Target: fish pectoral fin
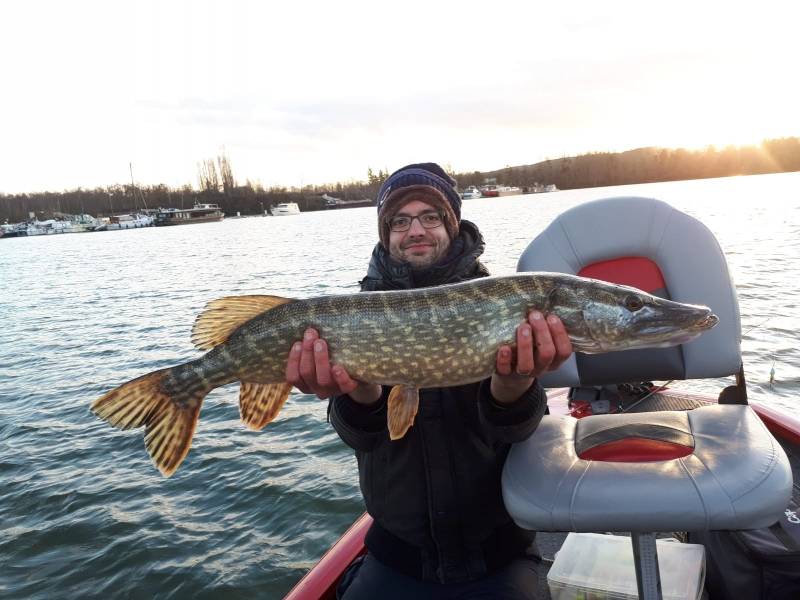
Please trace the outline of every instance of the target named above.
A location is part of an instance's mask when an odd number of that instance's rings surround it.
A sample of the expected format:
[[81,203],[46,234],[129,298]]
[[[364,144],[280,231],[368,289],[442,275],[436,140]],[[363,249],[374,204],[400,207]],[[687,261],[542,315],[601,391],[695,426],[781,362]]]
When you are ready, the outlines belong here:
[[243,423],[252,430],[260,430],[274,419],[281,410],[287,399],[292,388],[292,384],[283,382],[275,384],[262,384],[242,382],[240,389],[240,413]]
[[389,395],[387,405],[387,419],[389,432],[391,440],[397,440],[404,437],[409,428],[413,425],[415,417],[418,411],[419,401],[419,389],[413,386],[397,385],[392,388]]
[[132,380],[107,393],[95,401],[91,407],[92,412],[113,426],[122,429],[145,426],[145,446],[155,465],[165,477],[172,476],[188,453],[196,427],[202,402],[209,389],[199,389],[178,399],[163,390],[162,383],[172,369],[162,369]]
[[566,306],[573,302],[574,295],[575,291],[565,286],[559,285],[550,290],[543,305],[540,310],[547,314],[556,313],[555,308],[561,305]]
[[202,313],[196,319],[192,329],[191,341],[200,349],[208,350],[225,342],[236,329],[253,318],[264,312],[284,304],[295,301],[293,299],[275,296],[263,295],[246,295],[220,298],[209,302]]

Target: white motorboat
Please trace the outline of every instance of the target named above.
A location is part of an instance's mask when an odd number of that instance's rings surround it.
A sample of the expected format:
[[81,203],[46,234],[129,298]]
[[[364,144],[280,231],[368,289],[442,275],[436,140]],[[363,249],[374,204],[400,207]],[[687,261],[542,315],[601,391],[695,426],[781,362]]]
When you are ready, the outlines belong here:
[[498,196],[503,196],[518,195],[522,193],[521,188],[516,186],[500,186],[497,188]]
[[27,236],[27,224],[23,222],[21,223],[13,223],[11,224],[7,223],[0,225],[0,237],[9,239],[15,237]]
[[51,235],[55,234],[72,233],[73,231],[71,222],[52,219],[49,219],[44,221],[32,221],[27,224],[26,235],[30,236]]
[[72,233],[86,232],[90,232],[98,230],[97,228],[101,225],[101,221],[88,214],[81,214],[79,215],[69,215],[68,220],[71,226],[70,228]]
[[481,192],[477,187],[473,185],[465,189],[461,194],[461,198],[465,200],[468,199],[475,199],[483,197],[482,196]]
[[289,202],[285,203],[280,203],[276,205],[272,208],[271,212],[273,216],[280,216],[295,215],[300,214],[300,210],[298,204],[294,202]]
[[137,213],[135,214],[130,214],[114,215],[109,218],[109,222],[106,228],[108,230],[116,230],[138,228],[146,227],[154,225],[154,221],[152,217],[144,214]]

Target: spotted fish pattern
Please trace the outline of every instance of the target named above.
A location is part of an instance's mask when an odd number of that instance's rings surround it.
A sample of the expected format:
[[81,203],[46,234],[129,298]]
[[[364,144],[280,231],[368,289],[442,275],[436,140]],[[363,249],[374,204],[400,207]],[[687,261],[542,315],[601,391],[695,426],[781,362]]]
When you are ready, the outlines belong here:
[[258,431],[277,416],[292,388],[285,381],[286,360],[291,346],[312,326],[327,341],[332,363],[341,364],[354,379],[393,387],[389,397],[388,426],[390,438],[399,440],[413,424],[420,388],[463,385],[483,379],[493,374],[497,349],[503,344],[514,346],[516,328],[532,309],[560,316],[576,351],[599,352],[684,343],[717,323],[709,308],[663,300],[636,289],[570,275],[550,273],[525,273],[503,277],[492,277],[430,288],[317,297],[300,300],[271,296],[237,296],[213,300],[195,322],[192,338],[199,349],[208,351],[199,359],[144,375],[109,392],[91,404],[93,412],[117,428],[145,427],[145,445],[158,469],[167,477],[176,471],[189,449],[202,402],[210,390],[234,381],[240,381],[240,416],[247,426]]

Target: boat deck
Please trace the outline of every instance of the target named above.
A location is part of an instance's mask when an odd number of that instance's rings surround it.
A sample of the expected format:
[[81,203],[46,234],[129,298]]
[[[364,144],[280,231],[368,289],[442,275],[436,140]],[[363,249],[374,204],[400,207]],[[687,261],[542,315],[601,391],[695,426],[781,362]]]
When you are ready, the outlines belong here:
[[[289,593],[287,600],[325,599],[334,598],[339,577],[351,560],[364,553],[363,538],[371,522],[369,515],[364,513],[326,554],[320,561]],[[717,402],[717,398],[711,395],[680,390],[662,388],[651,392],[645,386],[619,386],[621,398],[615,400],[616,411],[637,413],[682,410],[689,410]],[[790,462],[795,483],[792,494],[794,501],[800,504],[800,420],[766,405],[750,404],[785,450]],[[538,532],[535,545],[531,550],[542,559],[537,565],[538,581],[536,597],[540,600],[550,600],[547,576],[556,554],[563,544],[568,532]],[[570,414],[568,395],[569,389],[548,389],[548,407],[550,414],[559,415]],[[657,537],[672,537],[686,542],[687,532],[658,532]],[[708,599],[705,590],[701,598]],[[626,535],[615,531],[615,535]]]

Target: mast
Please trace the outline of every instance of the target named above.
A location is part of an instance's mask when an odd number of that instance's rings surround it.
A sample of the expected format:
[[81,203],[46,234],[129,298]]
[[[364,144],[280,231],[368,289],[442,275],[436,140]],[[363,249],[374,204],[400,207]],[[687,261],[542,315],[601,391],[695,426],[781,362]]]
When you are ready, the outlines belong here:
[[[129,168],[131,177],[132,187],[134,197],[134,201],[136,201],[136,195],[137,189],[135,185],[132,170],[132,164],[133,163],[129,162]],[[144,206],[145,210],[148,208],[144,197],[140,191],[140,197]]]

